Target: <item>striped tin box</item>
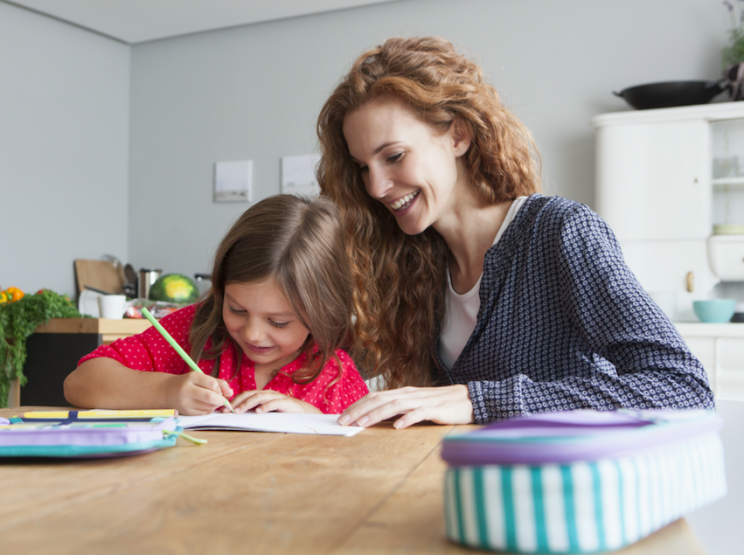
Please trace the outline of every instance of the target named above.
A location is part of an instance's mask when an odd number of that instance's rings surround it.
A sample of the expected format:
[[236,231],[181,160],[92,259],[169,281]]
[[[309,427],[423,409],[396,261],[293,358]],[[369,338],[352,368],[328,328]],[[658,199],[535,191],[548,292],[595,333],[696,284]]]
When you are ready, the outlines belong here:
[[445,479],[445,510],[446,532],[449,539],[472,547],[522,553],[597,553],[615,550],[639,540],[691,511],[725,495],[726,491],[722,445],[717,433],[723,423],[713,411],[591,411],[587,410],[533,415],[496,423],[475,432],[444,439],[442,456],[449,466]]

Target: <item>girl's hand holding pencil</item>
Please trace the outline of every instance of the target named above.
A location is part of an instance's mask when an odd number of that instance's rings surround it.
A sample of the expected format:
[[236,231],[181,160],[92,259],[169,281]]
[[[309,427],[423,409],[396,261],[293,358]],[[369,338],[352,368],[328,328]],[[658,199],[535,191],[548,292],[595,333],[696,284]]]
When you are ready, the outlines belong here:
[[[232,397],[233,392],[226,381],[195,372],[190,372],[186,374],[175,375],[164,384],[163,398],[167,400],[167,405],[177,409],[180,415],[199,415],[211,413],[224,406],[226,398]],[[225,407],[224,412],[230,412]]]
[[[176,391],[180,392],[173,401],[181,401],[184,396],[188,399],[196,402],[200,405],[207,402],[206,393],[193,388],[188,384],[194,384],[199,388],[211,390],[218,395],[224,395],[212,408],[211,412],[220,405],[227,407],[231,412],[235,412],[228,399],[232,395],[232,391],[225,381],[206,376],[193,360],[152,315],[147,309],[143,308],[141,312],[187,364],[198,377],[191,378],[191,373],[183,375],[189,377],[180,381],[184,384]],[[205,410],[200,408],[198,414],[203,414]],[[191,412],[184,412],[184,414],[194,414]],[[179,406],[174,404],[175,409]]]

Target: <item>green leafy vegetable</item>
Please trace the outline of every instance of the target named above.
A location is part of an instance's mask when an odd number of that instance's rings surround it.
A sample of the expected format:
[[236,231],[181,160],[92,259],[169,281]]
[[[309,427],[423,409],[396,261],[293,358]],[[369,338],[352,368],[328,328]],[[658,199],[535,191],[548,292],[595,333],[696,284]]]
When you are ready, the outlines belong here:
[[33,295],[27,295],[17,301],[0,304],[0,407],[7,407],[10,385],[13,380],[20,378],[20,384],[25,386],[26,378],[23,374],[23,367],[26,360],[26,340],[35,330],[39,326],[45,324],[52,318],[79,318],[83,317],[76,308],[74,303],[64,296],[49,290],[42,290]]

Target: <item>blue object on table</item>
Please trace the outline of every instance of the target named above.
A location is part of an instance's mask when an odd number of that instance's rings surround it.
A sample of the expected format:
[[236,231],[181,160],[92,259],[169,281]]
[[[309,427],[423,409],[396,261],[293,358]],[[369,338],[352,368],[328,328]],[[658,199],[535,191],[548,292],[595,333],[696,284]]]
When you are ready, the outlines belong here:
[[734,314],[736,309],[736,299],[711,299],[709,300],[699,300],[693,301],[693,309],[700,320],[705,323],[726,323],[730,321]]

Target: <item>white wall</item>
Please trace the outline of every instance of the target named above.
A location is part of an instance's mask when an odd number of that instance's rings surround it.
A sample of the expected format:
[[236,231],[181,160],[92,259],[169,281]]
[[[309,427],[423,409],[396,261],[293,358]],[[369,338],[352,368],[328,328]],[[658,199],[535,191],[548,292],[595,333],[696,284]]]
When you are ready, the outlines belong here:
[[77,258],[99,259],[102,254],[112,254],[123,259],[127,258],[129,73],[130,50],[128,46],[37,14],[0,2],[0,287],[16,286],[28,292],[46,287],[61,293],[74,293],[73,260]]
[[611,91],[646,82],[688,79],[717,79],[720,73],[720,50],[726,40],[727,13],[718,0],[409,0],[135,45],[132,54],[132,109],[130,185],[130,257],[134,263],[187,273],[207,270],[211,254],[227,227],[248,205],[212,203],[213,163],[220,160],[252,159],[254,163],[254,200],[279,192],[281,156],[311,152],[315,147],[314,123],[323,101],[357,55],[392,35],[431,34],[446,37],[479,60],[509,106],[531,127],[543,157],[545,190],[592,205],[594,198],[594,133],[588,122],[595,114],[628,109],[623,100],[612,96]]

